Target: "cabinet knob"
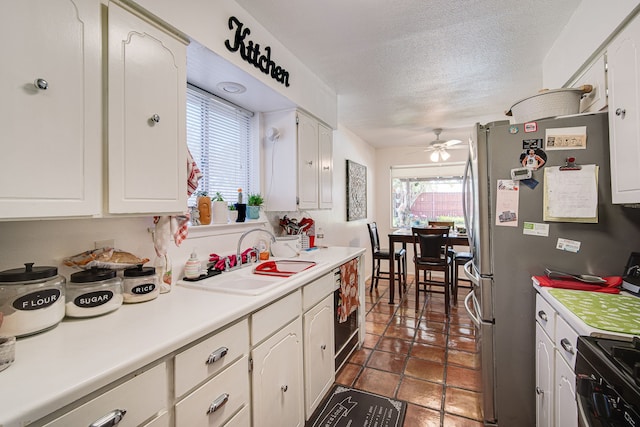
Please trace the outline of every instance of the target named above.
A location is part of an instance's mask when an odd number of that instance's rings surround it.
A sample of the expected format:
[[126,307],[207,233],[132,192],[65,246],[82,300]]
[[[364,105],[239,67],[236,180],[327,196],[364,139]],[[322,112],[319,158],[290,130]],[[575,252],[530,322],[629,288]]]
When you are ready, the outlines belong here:
[[540,395],[544,395],[544,392],[540,387],[536,386],[536,394]]
[[563,338],[560,342],[560,343],[564,350],[571,354],[574,354],[574,349],[569,340],[565,338]]
[[313,161],[306,161],[305,164],[311,166],[313,165]]
[[540,310],[538,313],[538,317],[542,319],[543,321],[547,321],[548,319],[547,315],[544,311]]
[[159,123],[160,119],[160,116],[157,114],[155,114],[151,116],[150,120],[154,123]]
[[615,112],[616,116],[618,116],[622,118],[624,118],[625,114],[626,114],[626,110],[625,109],[617,108]]
[[35,87],[41,90],[46,90],[48,87],[48,83],[45,79],[39,78],[34,81],[34,83]]
[[286,392],[288,390],[288,386],[286,385],[282,385],[281,388],[282,392]]
[[324,165],[323,170],[330,170],[330,167],[329,166],[325,166]]
[[322,344],[321,346],[321,350],[326,350],[326,344]]

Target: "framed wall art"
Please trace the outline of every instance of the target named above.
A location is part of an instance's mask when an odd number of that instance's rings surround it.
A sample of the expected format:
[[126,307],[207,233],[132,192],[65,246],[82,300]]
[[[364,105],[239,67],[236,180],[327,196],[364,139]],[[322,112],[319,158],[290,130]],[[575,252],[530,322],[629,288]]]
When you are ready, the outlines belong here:
[[366,192],[367,186],[367,172],[366,167],[350,160],[346,160],[347,214],[347,221],[351,221],[363,219],[367,218],[367,196]]

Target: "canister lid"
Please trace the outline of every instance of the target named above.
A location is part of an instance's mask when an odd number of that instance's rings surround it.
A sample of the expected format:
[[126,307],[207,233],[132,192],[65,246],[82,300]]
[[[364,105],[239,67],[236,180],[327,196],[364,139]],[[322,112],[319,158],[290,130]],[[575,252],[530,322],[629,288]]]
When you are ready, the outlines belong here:
[[155,267],[145,267],[141,264],[139,264],[135,267],[125,269],[123,273],[124,277],[139,277],[153,275],[155,274]]
[[0,272],[0,282],[24,282],[45,279],[56,276],[58,271],[57,267],[45,266],[40,266],[34,267],[34,263],[24,263],[25,267],[7,270]]
[[116,271],[114,270],[94,267],[89,270],[87,270],[71,274],[70,277],[70,282],[77,283],[85,283],[103,281],[111,279],[116,277]]

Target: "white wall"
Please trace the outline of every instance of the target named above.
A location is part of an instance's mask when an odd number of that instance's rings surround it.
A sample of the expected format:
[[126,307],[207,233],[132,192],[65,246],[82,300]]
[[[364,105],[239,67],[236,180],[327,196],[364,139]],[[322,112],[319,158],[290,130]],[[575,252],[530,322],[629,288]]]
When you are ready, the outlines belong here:
[[543,61],[543,87],[551,89],[563,87],[580,68],[587,64],[591,57],[607,40],[618,27],[635,9],[639,5],[640,1],[635,0],[604,1],[598,0],[583,0],[555,42]]

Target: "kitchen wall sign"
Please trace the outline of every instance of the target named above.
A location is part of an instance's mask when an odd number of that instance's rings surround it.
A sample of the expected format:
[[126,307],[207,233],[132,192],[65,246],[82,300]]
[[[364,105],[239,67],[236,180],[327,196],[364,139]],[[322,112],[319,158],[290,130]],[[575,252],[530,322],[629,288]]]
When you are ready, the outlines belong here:
[[347,169],[346,173],[347,181],[347,221],[363,219],[367,217],[367,205],[366,188],[367,184],[366,177],[367,172],[366,167],[350,160],[346,160]]
[[258,68],[262,73],[266,74],[286,87],[290,87],[289,78],[290,76],[288,71],[275,63],[271,58],[271,46],[264,47],[264,54],[260,49],[261,45],[251,40],[246,40],[247,36],[251,34],[251,30],[248,28],[234,16],[231,16],[228,21],[229,30],[235,30],[233,41],[228,38],[225,42],[226,48],[231,52],[239,52],[242,59]]

